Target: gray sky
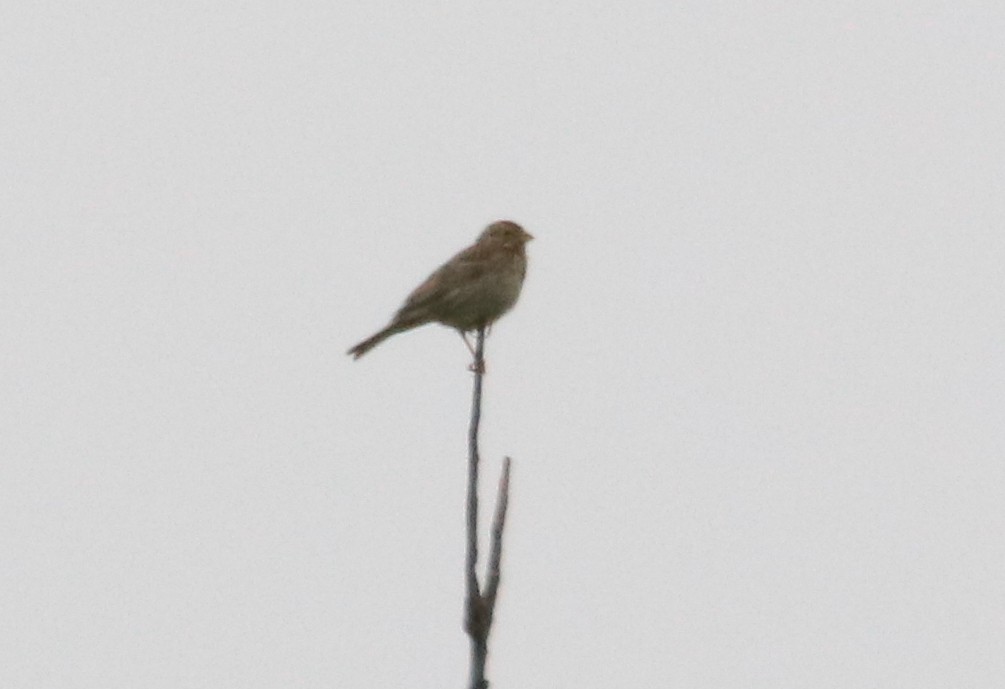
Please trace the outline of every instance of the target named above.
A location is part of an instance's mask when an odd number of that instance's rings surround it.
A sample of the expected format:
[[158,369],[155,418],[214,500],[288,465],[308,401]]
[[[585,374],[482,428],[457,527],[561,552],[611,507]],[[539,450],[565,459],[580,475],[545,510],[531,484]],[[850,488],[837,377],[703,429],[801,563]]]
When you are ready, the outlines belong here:
[[432,326],[394,338],[357,363],[343,351],[384,323],[411,288],[494,219],[513,218],[535,234],[523,299],[489,339],[483,443],[486,498],[505,453],[515,458],[511,514],[489,676],[497,688],[740,687],[999,687],[1005,685],[1005,361],[1005,8],[994,2],[717,3],[17,3],[0,21],[0,448],[4,467],[0,490],[0,687],[63,688],[463,687],[468,645],[461,631],[465,438],[470,391],[467,353],[454,333]]

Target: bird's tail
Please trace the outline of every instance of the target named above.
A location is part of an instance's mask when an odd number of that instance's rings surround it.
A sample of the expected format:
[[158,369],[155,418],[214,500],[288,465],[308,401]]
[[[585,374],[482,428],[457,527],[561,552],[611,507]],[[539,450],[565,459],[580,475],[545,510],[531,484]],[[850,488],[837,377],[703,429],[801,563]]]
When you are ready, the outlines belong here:
[[363,341],[357,344],[348,350],[347,354],[352,355],[356,360],[360,357],[392,335],[402,331],[400,327],[390,325]]

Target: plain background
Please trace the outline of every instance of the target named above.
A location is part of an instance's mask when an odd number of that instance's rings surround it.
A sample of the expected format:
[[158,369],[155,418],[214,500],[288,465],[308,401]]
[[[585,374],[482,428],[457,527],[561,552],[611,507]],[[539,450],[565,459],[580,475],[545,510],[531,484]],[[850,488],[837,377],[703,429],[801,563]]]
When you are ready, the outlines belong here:
[[466,350],[453,332],[432,326],[394,338],[357,363],[344,350],[382,325],[414,286],[494,219],[513,218],[537,236],[522,300],[489,339],[483,438],[483,502],[489,503],[502,455],[515,457],[511,515],[489,672],[494,687],[896,688],[1005,686],[1005,267],[1005,7],[995,2],[369,2],[118,2],[8,4],[0,22],[0,682],[5,688],[463,687],[468,643],[461,630],[465,443],[471,380]]

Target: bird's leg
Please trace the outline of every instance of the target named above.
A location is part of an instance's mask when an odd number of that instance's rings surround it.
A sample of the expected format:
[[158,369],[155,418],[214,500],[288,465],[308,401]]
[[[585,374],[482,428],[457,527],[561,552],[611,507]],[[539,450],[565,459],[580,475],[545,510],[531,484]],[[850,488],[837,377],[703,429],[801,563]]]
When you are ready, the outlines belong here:
[[465,331],[459,329],[458,331],[461,337],[473,358],[476,354],[475,350],[474,348],[468,339]]
[[480,367],[477,362],[477,354],[475,349],[467,337],[465,331],[458,331],[461,335],[463,340],[474,360],[469,366],[469,372],[484,374],[485,370],[484,362],[482,362]]

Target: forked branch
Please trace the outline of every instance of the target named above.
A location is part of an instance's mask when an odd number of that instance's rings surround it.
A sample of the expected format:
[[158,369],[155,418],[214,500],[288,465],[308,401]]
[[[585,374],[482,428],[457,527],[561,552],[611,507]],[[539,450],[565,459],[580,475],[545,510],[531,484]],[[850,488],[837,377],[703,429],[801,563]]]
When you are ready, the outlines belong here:
[[489,559],[487,569],[484,594],[481,590],[477,574],[478,544],[478,484],[479,468],[478,433],[481,411],[482,380],[484,375],[484,351],[485,329],[481,328],[478,332],[472,368],[475,376],[469,439],[469,462],[467,506],[467,539],[465,629],[471,640],[471,658],[470,689],[486,689],[490,685],[484,675],[488,652],[488,638],[494,615],[494,609],[500,581],[503,533],[507,511],[511,461],[508,456],[504,459],[491,535]]

